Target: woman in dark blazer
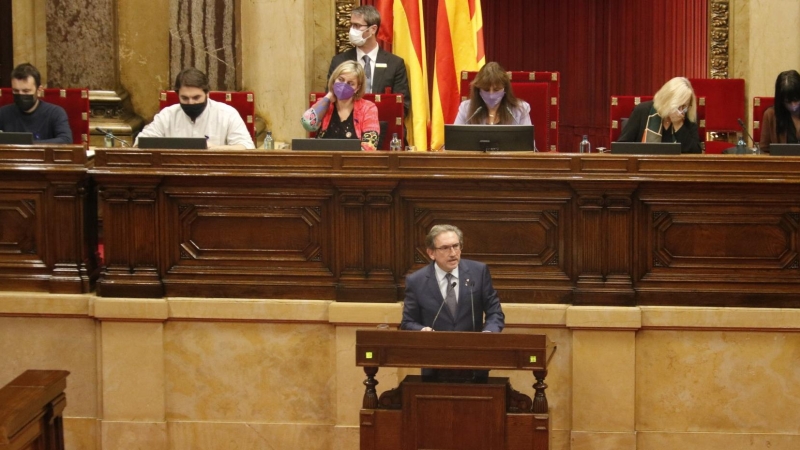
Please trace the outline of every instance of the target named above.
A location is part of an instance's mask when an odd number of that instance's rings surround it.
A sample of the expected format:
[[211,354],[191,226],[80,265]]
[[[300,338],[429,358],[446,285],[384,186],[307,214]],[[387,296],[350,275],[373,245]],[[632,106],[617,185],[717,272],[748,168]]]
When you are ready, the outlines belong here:
[[762,151],[769,152],[771,143],[800,143],[800,93],[800,74],[795,70],[789,70],[779,74],[776,80],[774,106],[769,108],[764,112],[761,124],[761,130],[760,147]]
[[653,101],[643,102],[635,107],[618,140],[620,142],[681,142],[681,153],[701,153],[697,123],[697,100],[689,79],[682,77],[676,77],[665,83],[655,95]]

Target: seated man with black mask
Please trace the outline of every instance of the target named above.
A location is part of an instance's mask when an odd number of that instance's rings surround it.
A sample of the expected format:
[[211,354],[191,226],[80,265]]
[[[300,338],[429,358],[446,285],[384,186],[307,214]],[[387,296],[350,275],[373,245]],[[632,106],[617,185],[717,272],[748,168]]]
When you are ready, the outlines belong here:
[[243,120],[236,109],[224,103],[214,101],[208,98],[209,84],[207,76],[196,68],[188,68],[180,72],[176,78],[174,88],[179,98],[179,103],[165,108],[155,115],[154,120],[139,133],[135,146],[138,146],[138,137],[206,137],[208,149],[225,150],[255,149],[255,146]]
[[39,99],[37,94],[41,89],[41,76],[38,70],[33,65],[27,63],[18,65],[11,73],[11,85],[14,103],[0,108],[0,131],[9,132],[21,132],[32,133],[34,142],[53,144],[73,144],[73,139],[66,112],[59,106],[48,103]]

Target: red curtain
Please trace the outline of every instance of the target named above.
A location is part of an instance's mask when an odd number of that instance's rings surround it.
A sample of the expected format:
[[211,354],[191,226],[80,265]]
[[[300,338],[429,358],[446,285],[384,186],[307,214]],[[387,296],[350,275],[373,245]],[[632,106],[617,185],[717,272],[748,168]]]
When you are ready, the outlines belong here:
[[[588,135],[594,147],[609,146],[610,95],[653,95],[664,82],[675,76],[707,78],[708,36],[707,0],[558,0],[482,0],[484,32],[487,61],[497,61],[507,70],[536,71],[557,71],[561,72],[560,151],[576,151],[582,134]],[[433,73],[436,20],[438,0],[424,0],[424,7],[429,75]],[[364,0],[363,4],[373,4],[375,0]]]

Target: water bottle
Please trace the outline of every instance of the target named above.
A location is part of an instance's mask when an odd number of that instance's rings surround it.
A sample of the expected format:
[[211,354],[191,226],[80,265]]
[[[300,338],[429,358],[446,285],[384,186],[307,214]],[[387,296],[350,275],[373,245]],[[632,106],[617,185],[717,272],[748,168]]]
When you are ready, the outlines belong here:
[[263,145],[263,149],[268,150],[274,150],[274,142],[271,131],[267,131],[266,137],[265,137]]
[[109,148],[114,147],[114,140],[111,134],[107,132],[104,136],[104,147]]
[[588,139],[588,135],[583,135],[582,141],[580,142],[579,147],[579,153],[590,153],[591,151],[591,145]]
[[401,151],[402,149],[402,145],[401,141],[398,137],[397,133],[393,133],[392,140],[391,138],[390,145],[390,151]]
[[739,154],[746,154],[748,149],[747,150],[747,145],[745,141],[744,140],[742,133],[737,133],[738,135],[738,140],[736,148],[737,149],[736,153]]

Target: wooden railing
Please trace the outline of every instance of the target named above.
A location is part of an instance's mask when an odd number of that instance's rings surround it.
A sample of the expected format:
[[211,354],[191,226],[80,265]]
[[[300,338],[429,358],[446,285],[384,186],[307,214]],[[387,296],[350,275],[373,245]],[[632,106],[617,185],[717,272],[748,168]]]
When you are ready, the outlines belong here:
[[55,370],[27,370],[0,390],[0,450],[64,450],[64,441],[62,415],[66,402],[64,391],[66,387],[66,379],[70,372]]

